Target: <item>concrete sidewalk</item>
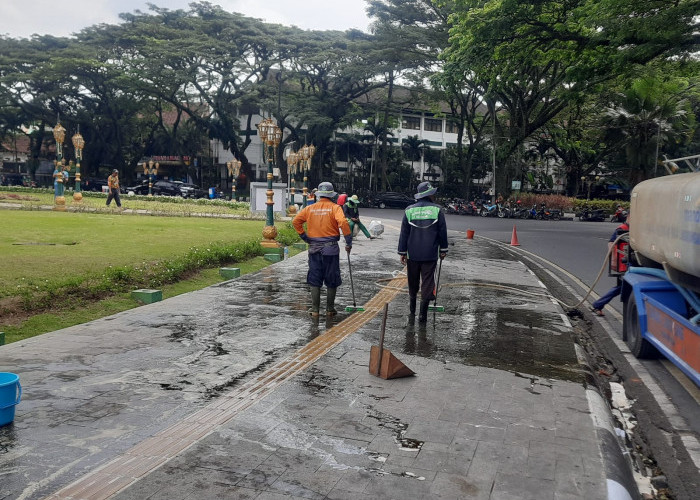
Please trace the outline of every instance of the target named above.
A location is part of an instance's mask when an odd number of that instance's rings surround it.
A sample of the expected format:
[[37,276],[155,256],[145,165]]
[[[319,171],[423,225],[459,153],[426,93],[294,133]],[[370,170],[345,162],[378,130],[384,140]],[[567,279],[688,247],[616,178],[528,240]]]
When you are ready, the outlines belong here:
[[[435,499],[576,499],[633,498],[633,482],[613,430],[604,400],[585,383],[568,320],[535,275],[506,249],[456,234],[441,273],[439,300],[446,312],[433,314],[425,326],[408,324],[404,277],[396,254],[397,228],[389,226],[380,240],[357,240],[351,255],[357,302],[367,310],[318,321],[307,316],[306,253],[268,267],[261,272],[85,324],[0,348],[0,370],[20,374],[24,392],[14,424],[0,429],[0,499],[217,499],[222,498]],[[389,303],[385,345],[417,375],[396,380],[383,380],[368,373],[369,347],[378,342],[383,304]],[[338,294],[337,305],[353,304],[346,262],[341,261],[345,281]]]

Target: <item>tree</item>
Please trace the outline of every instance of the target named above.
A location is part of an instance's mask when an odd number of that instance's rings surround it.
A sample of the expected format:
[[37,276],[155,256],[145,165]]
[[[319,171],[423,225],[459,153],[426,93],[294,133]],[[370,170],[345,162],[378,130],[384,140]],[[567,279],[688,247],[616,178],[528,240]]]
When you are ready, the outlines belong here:
[[[420,159],[424,154],[424,152],[430,148],[428,141],[420,139],[417,134],[403,139],[401,147],[405,155],[411,162],[411,171],[412,173],[411,180],[412,182],[416,177],[414,167],[414,161]],[[419,176],[419,180],[422,181],[422,169]],[[409,188],[413,187],[411,182]]]
[[501,104],[508,114],[505,128],[501,125],[498,135],[508,137],[508,154],[514,153],[531,136],[558,116],[571,100],[587,93],[597,93],[602,83],[614,80],[635,65],[673,56],[687,59],[697,49],[698,31],[697,3],[693,0],[672,2],[653,0],[591,0],[523,2],[516,0],[445,0],[439,4],[453,7],[450,47],[446,51],[446,59],[470,69],[475,80],[488,85],[488,99]]
[[682,142],[690,138],[693,132],[694,117],[682,96],[689,91],[687,83],[678,79],[660,80],[651,76],[633,80],[629,87],[615,97],[614,102],[604,110],[602,122],[606,131],[605,137],[607,143],[615,145],[614,150],[618,152],[612,159],[618,170],[632,186],[656,174],[658,158],[658,151],[662,144],[673,141]]

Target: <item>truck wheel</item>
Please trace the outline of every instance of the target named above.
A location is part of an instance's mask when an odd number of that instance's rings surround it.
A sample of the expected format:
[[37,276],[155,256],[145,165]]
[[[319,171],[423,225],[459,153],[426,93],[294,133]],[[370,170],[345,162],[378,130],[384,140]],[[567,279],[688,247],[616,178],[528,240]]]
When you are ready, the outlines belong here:
[[625,340],[631,352],[638,358],[655,358],[658,354],[654,346],[642,337],[638,316],[638,310],[635,297],[632,293],[625,305],[624,324],[623,328]]

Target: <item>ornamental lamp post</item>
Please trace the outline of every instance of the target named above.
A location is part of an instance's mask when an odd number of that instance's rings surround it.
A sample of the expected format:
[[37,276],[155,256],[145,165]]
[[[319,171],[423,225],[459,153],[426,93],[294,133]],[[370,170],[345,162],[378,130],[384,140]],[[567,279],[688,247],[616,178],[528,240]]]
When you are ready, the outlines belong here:
[[73,201],[77,203],[81,202],[83,197],[81,190],[81,178],[80,169],[82,157],[82,151],[84,147],[85,143],[84,139],[80,133],[78,128],[78,132],[72,137],[72,142],[75,149],[76,162],[75,189],[73,196]]
[[236,186],[238,177],[240,173],[242,162],[234,157],[232,161],[227,162],[226,164],[229,174],[232,178],[232,186],[231,201],[237,201],[236,190]]
[[308,186],[307,184],[308,180],[306,166],[306,161],[308,158],[308,145],[304,144],[297,152],[300,168],[303,174],[303,207],[307,207]]
[[56,154],[55,169],[53,174],[55,185],[55,202],[53,210],[58,211],[66,211],[64,193],[63,156],[63,152],[62,148],[65,137],[66,129],[57,121],[56,125],[53,129],[53,133],[56,143]]
[[307,179],[308,181],[308,172],[311,168],[311,162],[316,150],[315,146],[312,144],[307,147],[307,151],[306,155],[304,169],[305,167],[305,183]]
[[257,126],[259,134],[264,146],[264,158],[267,162],[268,167],[267,172],[267,178],[266,225],[263,229],[263,240],[260,245],[269,248],[278,248],[279,244],[275,239],[278,233],[274,225],[274,214],[273,210],[274,200],[273,201],[274,192],[272,188],[273,172],[273,167],[276,160],[276,150],[282,138],[282,131],[274,122],[270,117],[262,120]]
[[291,216],[297,212],[297,208],[295,204],[295,178],[297,167],[299,160],[299,156],[296,152],[292,152],[287,156],[288,174],[290,181],[290,199],[288,212]]
[[148,162],[144,162],[144,172],[148,177],[149,183],[148,196],[152,196],[153,176],[158,174],[159,163],[157,162],[154,163],[152,159]]

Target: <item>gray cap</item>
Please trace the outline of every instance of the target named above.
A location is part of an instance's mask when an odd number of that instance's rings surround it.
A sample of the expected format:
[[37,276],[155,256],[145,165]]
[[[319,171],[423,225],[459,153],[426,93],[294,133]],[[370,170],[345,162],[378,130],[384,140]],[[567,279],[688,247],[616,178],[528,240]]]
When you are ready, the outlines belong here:
[[328,182],[323,182],[319,184],[316,194],[318,197],[333,198],[338,194],[334,190],[332,183]]
[[437,187],[433,187],[429,182],[425,181],[418,185],[417,192],[414,196],[416,200],[430,196],[434,195],[437,191]]

